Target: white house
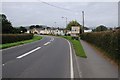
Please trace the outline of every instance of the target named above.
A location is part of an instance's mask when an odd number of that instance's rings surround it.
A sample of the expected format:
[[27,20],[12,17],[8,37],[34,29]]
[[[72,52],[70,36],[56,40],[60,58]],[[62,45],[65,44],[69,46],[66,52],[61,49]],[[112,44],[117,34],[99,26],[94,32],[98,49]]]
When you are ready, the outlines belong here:
[[84,32],[92,32],[92,30],[84,30]]
[[68,35],[71,35],[71,31],[69,30],[68,29],[66,34]]
[[40,30],[42,29],[39,28],[33,28],[32,30],[31,28],[29,32],[35,34],[40,34]]
[[55,29],[53,32],[54,35],[64,35],[64,30],[60,29]]
[[62,29],[56,29],[58,28],[54,29],[48,29],[44,28],[46,29],[34,28],[27,31],[29,34],[30,32],[36,34],[44,34],[42,35],[46,34],[49,35],[47,34],[60,35],[64,35],[64,30]]

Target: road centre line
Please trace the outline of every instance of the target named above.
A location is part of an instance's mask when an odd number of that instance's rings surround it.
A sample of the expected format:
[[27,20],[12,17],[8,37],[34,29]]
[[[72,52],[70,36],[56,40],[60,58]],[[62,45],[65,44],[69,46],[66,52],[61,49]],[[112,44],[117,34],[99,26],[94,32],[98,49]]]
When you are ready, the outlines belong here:
[[53,38],[49,41],[54,41],[54,38]]
[[48,42],[43,45],[47,45],[51,43],[52,42]]
[[72,50],[70,42],[67,40],[68,43],[70,48],[70,77],[73,78],[74,78],[74,74],[73,67],[73,61],[72,54]]
[[17,57],[19,59],[28,55],[32,53],[41,48],[42,47],[38,47],[22,55]]

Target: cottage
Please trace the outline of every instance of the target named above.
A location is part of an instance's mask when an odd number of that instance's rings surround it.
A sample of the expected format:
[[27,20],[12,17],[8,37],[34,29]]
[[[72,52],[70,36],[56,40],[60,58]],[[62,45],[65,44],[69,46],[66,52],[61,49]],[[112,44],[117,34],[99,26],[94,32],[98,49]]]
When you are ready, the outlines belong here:
[[43,28],[32,28],[34,29],[29,29],[31,30],[27,31],[35,34],[39,34],[48,35],[50,34],[55,35],[64,35],[64,29],[53,28],[55,29],[49,28],[50,29],[46,28],[42,29]]
[[64,30],[62,29],[55,29],[54,31],[54,35],[64,35]]
[[30,32],[34,34],[40,34],[40,30],[42,29],[39,28],[34,28],[29,30],[31,31]]
[[85,34],[87,32],[92,32],[92,30],[84,30]]

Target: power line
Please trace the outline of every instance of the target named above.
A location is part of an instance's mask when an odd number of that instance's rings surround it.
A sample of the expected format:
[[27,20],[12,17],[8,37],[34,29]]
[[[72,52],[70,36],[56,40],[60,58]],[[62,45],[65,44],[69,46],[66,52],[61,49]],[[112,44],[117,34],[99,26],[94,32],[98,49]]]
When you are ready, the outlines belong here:
[[43,2],[42,3],[46,4],[53,7],[61,9],[72,12],[74,11],[70,9],[68,9],[61,7],[54,5],[50,4],[46,2],[41,1]]
[[[60,9],[72,12],[73,13],[74,12],[75,14],[76,11],[69,9],[64,8],[59,6],[54,5],[43,1],[40,1],[43,3],[50,6]],[[84,32],[84,11],[82,11],[83,23],[83,31],[81,32]],[[66,20],[67,21],[67,17]],[[77,11],[77,13],[78,13],[78,12]],[[68,22],[66,22],[66,23],[67,23]]]

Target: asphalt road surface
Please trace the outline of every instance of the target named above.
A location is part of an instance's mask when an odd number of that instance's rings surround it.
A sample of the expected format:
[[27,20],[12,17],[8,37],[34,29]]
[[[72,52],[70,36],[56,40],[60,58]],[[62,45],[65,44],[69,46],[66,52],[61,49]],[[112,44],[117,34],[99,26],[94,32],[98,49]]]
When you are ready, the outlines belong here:
[[[83,46],[86,50],[85,50],[87,54],[88,58],[87,59],[83,59],[79,57],[76,57],[75,53],[73,49],[73,48],[68,41],[62,38],[55,37],[49,36],[43,36],[45,37],[41,40],[31,43],[15,47],[6,49],[5,48],[2,52],[2,56],[3,60],[2,61],[3,67],[2,77],[5,78],[117,78],[117,68],[113,66],[106,61],[94,52],[95,51],[90,49],[92,48],[86,44],[87,43],[82,42]],[[89,54],[90,52],[91,54],[91,55]]]
[[60,38],[58,38],[46,36],[46,37],[39,41],[28,44],[21,46],[20,46],[13,48],[3,50],[2,54],[3,58],[3,78],[69,78],[73,77],[71,64],[70,55],[70,45],[68,41],[64,39]]

